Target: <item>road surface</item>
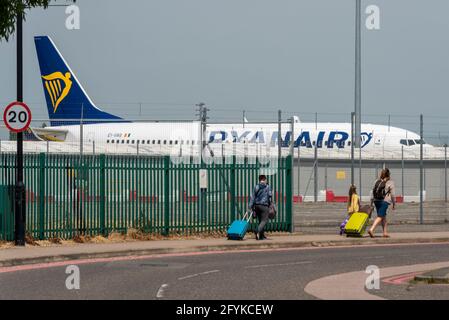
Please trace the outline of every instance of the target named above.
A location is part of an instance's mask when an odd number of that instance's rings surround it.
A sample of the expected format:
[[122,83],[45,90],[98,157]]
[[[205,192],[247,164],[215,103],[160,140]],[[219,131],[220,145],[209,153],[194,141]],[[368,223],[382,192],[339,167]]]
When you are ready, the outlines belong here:
[[[365,270],[368,265],[375,265],[381,268],[426,263],[449,261],[449,244],[428,244],[426,245],[406,245],[329,248],[310,248],[247,252],[231,252],[215,254],[189,254],[173,257],[137,259],[138,260],[112,258],[108,261],[79,264],[80,276],[80,290],[70,290],[66,289],[66,266],[52,265],[40,266],[36,269],[4,272],[0,267],[0,299],[316,299],[304,291],[305,286],[312,281],[326,276],[355,271]],[[372,293],[388,299],[449,299],[449,286],[430,287],[426,286],[391,285],[382,282],[380,290]]]

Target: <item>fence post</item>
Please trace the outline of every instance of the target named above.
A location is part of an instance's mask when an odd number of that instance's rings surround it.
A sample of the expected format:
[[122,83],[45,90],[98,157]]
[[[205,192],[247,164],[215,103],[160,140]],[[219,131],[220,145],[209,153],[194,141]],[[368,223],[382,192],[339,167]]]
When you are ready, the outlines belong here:
[[298,144],[298,151],[297,156],[298,160],[297,165],[297,189],[298,203],[300,203],[300,180],[301,176],[300,169],[300,152],[301,140]]
[[103,236],[106,236],[107,234],[105,226],[105,219],[106,209],[105,205],[106,199],[106,193],[105,189],[106,183],[106,177],[105,172],[106,158],[105,154],[101,154],[100,157],[100,231]]
[[293,197],[292,186],[293,188],[292,169],[293,163],[291,154],[289,155],[285,158],[286,164],[285,168],[286,172],[286,183],[285,187],[286,199],[286,216],[289,226],[289,231],[293,233],[295,228],[294,223],[293,211],[292,209]]
[[402,144],[401,149],[401,184],[402,192],[401,192],[403,197],[405,196],[404,175],[404,147]]
[[237,213],[236,206],[236,156],[234,153],[233,157],[231,170],[230,185],[230,194],[231,200],[230,198],[231,204],[231,222],[235,220],[236,218]]
[[444,180],[445,192],[444,191],[445,198],[445,202],[449,201],[448,200],[447,183],[447,144],[444,145],[444,151],[445,155],[444,159],[444,165],[445,169],[444,170],[445,176]]
[[280,166],[282,155],[282,122],[282,111],[280,110],[278,110],[278,166]]
[[424,186],[424,176],[423,166],[424,168],[423,161],[423,144],[424,140],[423,135],[423,116],[421,113],[420,118],[420,163],[419,161],[420,167],[420,224],[424,224],[423,200],[424,200],[423,196]]
[[318,156],[317,141],[315,141],[314,150],[314,167],[313,171],[314,175],[314,202],[316,203],[318,200],[318,160]]
[[170,215],[170,157],[165,155],[164,160],[164,229],[163,233],[164,235],[168,235],[169,234],[170,224],[170,219],[169,221]]
[[39,240],[43,240],[45,235],[44,231],[45,225],[45,183],[46,154],[44,153],[40,153],[39,156]]

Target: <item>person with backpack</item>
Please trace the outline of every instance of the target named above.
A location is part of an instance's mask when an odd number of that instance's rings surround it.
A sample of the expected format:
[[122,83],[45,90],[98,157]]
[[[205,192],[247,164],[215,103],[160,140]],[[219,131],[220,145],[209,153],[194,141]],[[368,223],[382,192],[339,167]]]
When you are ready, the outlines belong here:
[[343,235],[345,228],[346,224],[353,213],[358,212],[359,212],[360,204],[360,199],[357,193],[357,189],[355,185],[351,184],[349,189],[349,193],[347,211],[347,216],[340,226],[340,235]]
[[373,239],[374,235],[374,232],[378,225],[381,224],[383,229],[383,237],[388,238],[389,236],[387,232],[387,211],[389,206],[392,205],[392,209],[395,210],[395,186],[393,181],[390,176],[390,171],[387,167],[381,171],[380,177],[375,183],[374,187],[372,191],[371,201],[371,205],[374,203],[377,213],[377,217],[374,222],[368,233]]
[[269,219],[269,213],[270,207],[272,203],[272,193],[271,186],[268,184],[266,175],[259,175],[259,182],[254,188],[249,204],[249,209],[254,212],[258,220],[259,224],[255,232],[256,240],[263,240],[267,239],[264,233],[264,229]]

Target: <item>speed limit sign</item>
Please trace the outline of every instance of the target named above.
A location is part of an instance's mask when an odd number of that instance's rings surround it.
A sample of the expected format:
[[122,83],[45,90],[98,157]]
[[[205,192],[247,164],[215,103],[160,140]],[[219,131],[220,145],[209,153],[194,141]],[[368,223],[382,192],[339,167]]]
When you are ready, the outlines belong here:
[[10,131],[17,133],[23,132],[28,129],[32,119],[31,111],[27,105],[22,102],[13,102],[6,107],[3,115],[3,119],[6,126]]

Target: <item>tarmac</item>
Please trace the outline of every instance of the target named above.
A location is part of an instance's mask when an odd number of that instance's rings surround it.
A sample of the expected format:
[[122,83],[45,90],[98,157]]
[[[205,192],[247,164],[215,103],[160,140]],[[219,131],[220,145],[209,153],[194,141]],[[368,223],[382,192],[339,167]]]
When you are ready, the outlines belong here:
[[7,267],[34,264],[69,261],[83,259],[93,259],[132,256],[147,256],[172,255],[190,253],[214,253],[233,251],[250,251],[276,249],[283,249],[325,247],[360,246],[423,243],[449,243],[449,231],[438,232],[415,232],[391,233],[389,238],[375,237],[352,238],[336,235],[305,235],[301,234],[281,235],[271,234],[269,240],[256,241],[252,234],[248,234],[243,241],[234,241],[225,239],[175,240],[130,241],[126,242],[94,244],[90,243],[69,245],[55,245],[43,247],[36,246],[14,247],[0,249],[0,267]]

